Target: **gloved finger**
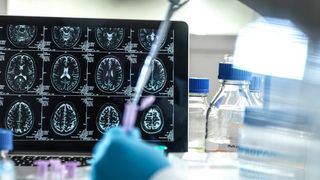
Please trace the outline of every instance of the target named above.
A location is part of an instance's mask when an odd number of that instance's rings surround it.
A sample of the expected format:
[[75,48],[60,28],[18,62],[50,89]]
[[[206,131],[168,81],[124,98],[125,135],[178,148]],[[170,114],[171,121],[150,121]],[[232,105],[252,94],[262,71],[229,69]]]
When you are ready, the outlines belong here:
[[141,134],[139,129],[137,128],[136,128],[132,129],[132,130],[128,132],[128,136],[133,139],[139,139],[140,141],[141,137]]
[[115,128],[111,128],[108,132],[106,132],[103,136],[98,142],[95,146],[93,150],[94,155],[97,152],[102,150],[103,149],[107,149],[108,146],[114,137],[117,137],[124,136],[125,133],[124,132],[122,129],[123,128],[117,127],[113,127]]
[[108,132],[107,131],[95,146],[94,145],[93,154],[93,159],[91,160],[91,164],[97,162],[104,157],[104,155],[108,149],[113,140],[113,139],[121,137],[125,137],[125,133],[123,129],[119,127],[114,127],[116,128],[111,128]]
[[123,128],[119,127],[115,127],[111,128],[107,134],[103,136],[109,136],[110,139],[111,137],[111,139],[115,137],[123,137],[125,136],[125,132]]

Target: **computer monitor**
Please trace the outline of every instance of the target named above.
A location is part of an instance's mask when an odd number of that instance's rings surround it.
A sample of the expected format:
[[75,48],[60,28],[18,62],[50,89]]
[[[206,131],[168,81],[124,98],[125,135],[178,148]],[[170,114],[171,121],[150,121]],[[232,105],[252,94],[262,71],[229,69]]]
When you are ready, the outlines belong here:
[[[124,105],[132,97],[137,80],[143,64],[152,44],[157,38],[156,33],[161,21],[137,20],[102,19],[68,18],[8,16],[0,16],[0,126],[12,130],[14,137],[14,145],[16,150],[91,151],[94,145],[110,128],[121,125]],[[143,96],[154,95],[156,99],[155,103],[146,110],[139,112],[136,125],[141,131],[142,137],[146,141],[167,146],[169,151],[187,151],[188,107],[188,43],[189,37],[187,24],[183,22],[172,22],[166,38],[162,40],[161,48],[158,56],[154,61],[151,76],[144,89]]]

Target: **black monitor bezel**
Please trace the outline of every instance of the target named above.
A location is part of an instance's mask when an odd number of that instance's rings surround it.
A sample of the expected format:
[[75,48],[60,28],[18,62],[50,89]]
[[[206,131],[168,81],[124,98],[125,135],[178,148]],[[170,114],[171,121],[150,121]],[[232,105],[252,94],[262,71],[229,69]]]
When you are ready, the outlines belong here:
[[[177,132],[174,142],[166,143],[161,144],[168,147],[168,152],[183,152],[187,151],[188,143],[188,76],[189,46],[189,35],[188,26],[185,22],[179,21],[172,21],[170,28],[175,30],[175,39],[176,41],[174,53],[175,58],[174,73],[174,107],[178,112],[174,113],[175,124],[174,131]],[[73,18],[55,17],[37,17],[15,16],[0,16],[0,24],[22,24],[45,25],[71,25],[84,26],[88,25],[93,26],[102,26],[110,24],[117,25],[129,24],[132,27],[156,28],[160,25],[160,21],[146,20],[134,20],[112,19]],[[64,152],[68,151],[73,152],[91,152],[92,148],[96,142],[83,142],[83,144],[79,144],[79,142],[69,142],[67,143],[63,142],[37,141],[33,141],[32,143],[25,141],[14,141],[14,149],[20,151],[53,151],[57,152],[60,151]],[[175,120],[179,119],[179,121]]]

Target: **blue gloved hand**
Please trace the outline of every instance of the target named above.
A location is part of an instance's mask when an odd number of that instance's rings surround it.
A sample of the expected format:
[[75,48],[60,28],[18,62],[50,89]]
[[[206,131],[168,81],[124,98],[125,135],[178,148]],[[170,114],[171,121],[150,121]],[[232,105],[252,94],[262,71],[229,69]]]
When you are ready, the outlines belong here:
[[140,134],[139,130],[135,129],[129,133],[125,133],[122,128],[117,127],[112,129],[107,133],[103,137],[96,145],[94,148],[93,155],[91,177],[94,180],[112,179],[113,180],[124,180],[128,179],[133,180],[145,180],[149,179],[155,172],[165,167],[169,166],[169,163],[162,152],[153,146],[148,144],[144,142],[140,139]]

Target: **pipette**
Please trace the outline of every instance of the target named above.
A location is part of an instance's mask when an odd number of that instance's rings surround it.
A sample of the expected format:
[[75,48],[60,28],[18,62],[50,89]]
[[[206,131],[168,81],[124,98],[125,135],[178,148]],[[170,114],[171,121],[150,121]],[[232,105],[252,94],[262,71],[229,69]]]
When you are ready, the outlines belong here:
[[153,66],[153,61],[157,56],[160,49],[161,43],[162,41],[167,35],[170,23],[170,20],[174,12],[186,4],[189,0],[183,1],[185,2],[180,3],[180,0],[170,0],[170,5],[164,20],[161,23],[157,33],[157,38],[153,43],[150,51],[144,62],[142,69],[135,87],[135,92],[132,100],[125,105],[123,120],[123,127],[126,133],[134,127],[138,111],[146,108],[152,105],[155,99],[153,95],[143,99],[139,108],[138,104],[141,96],[145,85],[149,79]]

